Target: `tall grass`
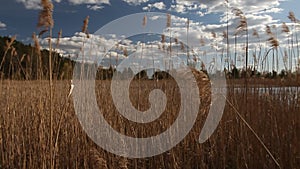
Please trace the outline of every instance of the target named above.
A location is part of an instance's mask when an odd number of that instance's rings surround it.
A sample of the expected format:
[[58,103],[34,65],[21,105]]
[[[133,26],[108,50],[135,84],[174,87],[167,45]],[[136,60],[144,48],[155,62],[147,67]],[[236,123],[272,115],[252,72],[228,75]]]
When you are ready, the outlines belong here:
[[[101,167],[114,168],[126,167],[131,168],[278,168],[274,162],[253,134],[235,113],[233,109],[237,109],[262,140],[278,162],[282,168],[295,168],[299,165],[300,149],[298,129],[299,131],[300,111],[299,88],[274,87],[271,81],[259,87],[250,81],[247,97],[248,109],[245,108],[244,89],[239,87],[238,82],[228,81],[228,99],[235,106],[226,105],[224,115],[217,129],[210,139],[202,145],[197,142],[201,129],[208,112],[209,96],[205,95],[201,96],[203,100],[195,126],[186,138],[174,148],[160,155],[143,159],[128,159],[114,155],[98,147],[84,132],[74,112],[72,100],[65,100],[69,92],[69,81],[55,81],[54,85],[53,106],[53,128],[58,129],[60,118],[62,119],[60,130],[53,130],[53,136],[59,135],[54,160],[54,168],[97,168]],[[0,109],[1,113],[0,162],[1,168],[51,168],[49,145],[50,127],[49,90],[48,81],[1,81],[0,93],[1,104]],[[133,81],[130,87],[130,99],[135,107],[139,104],[141,110],[146,110],[150,106],[147,99],[150,91],[156,86],[166,92],[168,100],[166,110],[159,119],[149,124],[143,125],[131,122],[119,115],[114,106],[109,91],[111,81],[96,81],[97,100],[105,118],[114,129],[129,136],[138,137],[144,137],[158,134],[164,131],[173,123],[177,116],[180,101],[179,90],[175,82],[171,79],[166,81],[162,80],[158,82],[146,80],[140,82],[144,87],[141,92],[140,100],[137,99],[139,82],[137,80]],[[208,90],[201,87],[201,94]],[[63,117],[60,112],[64,112]]]
[[54,21],[52,16],[53,14],[53,9],[54,7],[51,1],[47,0],[41,0],[41,3],[42,9],[39,14],[39,18],[37,26],[38,28],[42,28],[42,30],[39,35],[40,36],[46,32],[49,32],[48,43],[49,41],[49,54],[48,59],[49,71],[49,85],[50,97],[49,95],[50,101],[50,136],[49,140],[50,154],[50,159],[51,163],[50,168],[53,169],[54,167],[54,161],[53,152],[54,154],[53,147],[53,89],[53,77],[52,72],[53,74],[52,67],[52,30],[54,25]]
[[[298,79],[274,79],[268,80],[257,78],[249,78],[245,87],[243,80],[228,79],[228,87],[227,102],[223,117],[217,129],[210,139],[203,144],[197,142],[201,130],[210,108],[211,98],[211,85],[203,72],[192,69],[197,80],[200,91],[201,104],[196,122],[192,130],[183,141],[170,150],[160,155],[142,159],[130,159],[114,155],[97,146],[85,133],[75,114],[73,102],[70,98],[70,82],[62,80],[54,82],[52,73],[53,69],[52,44],[52,30],[54,23],[52,16],[53,6],[49,0],[42,0],[42,10],[40,14],[38,25],[41,29],[39,37],[48,32],[49,44],[49,66],[48,71],[49,79],[44,78],[43,64],[38,37],[33,33],[35,51],[32,52],[31,57],[38,57],[36,81],[0,80],[0,168],[114,168],[227,168],[297,168],[300,164],[299,124],[300,120],[300,92],[299,87],[291,87],[300,85]],[[133,105],[141,111],[147,110],[150,106],[148,95],[154,89],[158,88],[164,91],[168,99],[166,109],[160,118],[148,124],[133,123],[119,114],[114,106],[110,90],[111,80],[97,80],[95,90],[98,102],[105,118],[114,129],[123,134],[134,137],[147,137],[159,134],[167,129],[177,118],[180,107],[180,90],[172,77],[156,81],[137,78],[130,83],[130,98]],[[235,36],[235,57],[234,66],[236,66],[237,45],[237,32],[246,31],[246,73],[248,65],[248,27],[246,18],[241,11],[237,10],[236,14],[240,19]],[[0,70],[10,50],[15,56],[13,45],[15,36],[6,43],[6,49],[0,66]],[[266,32],[270,35],[269,42],[278,54],[279,43],[268,26]],[[290,37],[291,48],[289,52],[290,62],[295,56],[294,51],[294,40],[298,45],[297,34],[292,33]],[[171,16],[167,14],[167,25],[170,35],[170,58],[172,53],[171,30]],[[89,17],[86,17],[81,31],[89,37],[88,27]],[[228,30],[222,35],[227,40],[227,59],[229,59],[229,37]],[[166,35],[161,35],[162,50],[166,50]],[[291,12],[289,17],[296,25],[298,21]],[[144,16],[142,24],[145,28],[148,19]],[[187,39],[189,32],[189,19],[187,25]],[[201,38],[200,43],[205,47],[205,41]],[[260,45],[259,50],[259,59],[261,56],[262,50]],[[189,50],[187,46],[187,58],[189,63]],[[185,47],[183,43],[179,42],[183,51]],[[124,48],[124,56],[128,55],[128,51]],[[212,32],[213,39],[216,39],[216,33]],[[55,46],[59,47],[59,37]],[[201,64],[202,68],[205,71],[205,65]],[[259,35],[253,33],[254,37]],[[266,63],[262,57],[262,62]],[[61,31],[58,36],[61,37]]]

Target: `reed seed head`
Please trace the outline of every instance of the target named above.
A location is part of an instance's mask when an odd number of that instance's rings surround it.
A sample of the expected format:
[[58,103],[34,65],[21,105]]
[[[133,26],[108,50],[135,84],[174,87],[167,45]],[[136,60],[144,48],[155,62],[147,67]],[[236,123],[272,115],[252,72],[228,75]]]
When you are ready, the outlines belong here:
[[266,27],[266,32],[267,34],[272,36],[273,34],[271,30],[271,28],[268,24]]
[[215,32],[213,31],[212,30],[211,34],[214,39],[217,37]]
[[288,17],[292,22],[296,23],[297,21],[296,17],[295,16],[294,12],[290,11]]
[[223,31],[223,38],[226,39],[228,38],[228,35],[226,31]]
[[205,46],[205,41],[202,35],[200,39],[200,44],[201,46]]
[[255,37],[259,38],[259,35],[256,29],[253,29],[253,34],[251,34]]
[[180,42],[181,50],[184,51],[185,49],[184,43],[182,42]]
[[178,42],[178,38],[174,38],[175,45],[176,44],[178,44],[179,40]]
[[89,39],[88,27],[89,21],[89,16],[88,16],[84,19],[83,23],[82,32],[86,34]]
[[169,14],[167,14],[167,25],[165,26],[170,27],[171,27],[171,15]]
[[13,43],[16,39],[16,35],[15,35],[11,37],[9,41],[7,40],[4,42],[6,43],[4,48],[6,49],[4,50],[9,50],[12,46]]
[[11,49],[11,56],[14,57],[18,56],[18,54],[15,48],[15,47],[12,46]]
[[60,40],[62,36],[62,29],[60,29],[59,33],[58,31],[58,36],[56,44],[56,47],[58,47],[60,42]]
[[144,28],[147,24],[147,17],[146,14],[143,18],[143,22],[142,25]]
[[239,17],[244,14],[243,13],[240,9],[237,8],[235,8],[231,11],[236,15],[234,16],[239,16]]
[[165,35],[163,33],[161,36],[161,42],[164,43],[165,43]]
[[128,57],[128,52],[126,48],[124,48],[123,51],[123,55],[126,57]]
[[272,36],[267,40],[270,42],[271,46],[277,48],[279,45],[279,41],[273,36]]
[[186,22],[187,29],[189,29],[190,21],[191,20],[187,19],[187,24]]
[[237,27],[237,32],[246,31],[247,29],[247,20],[245,16],[244,15],[240,15],[240,22],[238,26]]
[[38,34],[41,35],[46,32],[50,29],[53,28],[54,24],[53,16],[53,5],[51,1],[47,0],[41,0],[41,3],[42,9],[39,14],[39,18],[37,26],[38,28],[42,28],[42,31]]
[[33,33],[32,38],[34,42],[35,52],[38,56],[41,56],[40,47],[39,41],[35,33]]
[[289,28],[284,21],[282,24],[282,32],[289,33],[290,32]]

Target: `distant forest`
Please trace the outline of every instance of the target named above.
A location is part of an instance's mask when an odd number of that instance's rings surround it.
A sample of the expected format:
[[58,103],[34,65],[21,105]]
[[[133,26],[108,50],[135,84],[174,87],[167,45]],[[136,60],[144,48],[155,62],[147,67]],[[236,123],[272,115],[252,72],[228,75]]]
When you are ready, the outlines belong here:
[[[7,37],[0,37],[0,62],[1,60],[0,69],[0,75],[1,79],[27,80],[38,80],[47,79],[49,72],[48,70],[49,66],[48,58],[49,56],[49,51],[44,49],[40,51],[40,55],[35,48],[30,45],[26,45],[21,42],[14,40],[10,46],[11,38]],[[60,56],[57,52],[52,53],[53,61],[53,78],[60,79],[68,79],[72,78],[72,74],[74,62],[68,58]]]
[[[49,51],[45,49],[38,51],[30,44],[26,45],[21,42],[12,39],[8,37],[0,37],[0,79],[25,80],[45,80],[49,78],[49,64],[48,60],[49,55]],[[61,56],[61,54],[52,51],[52,57],[53,79],[61,80],[72,79],[72,75],[75,62],[69,58]],[[226,74],[227,78],[235,78],[235,79],[248,77],[251,78],[292,78],[296,77],[296,73],[290,73],[283,70],[280,72],[268,72],[262,73],[255,70],[252,70],[248,72],[242,69],[238,69],[234,67],[230,70],[224,70]],[[116,70],[111,66],[106,70],[99,66],[96,78],[102,80],[111,79],[113,75]],[[171,77],[165,72],[157,72],[153,75],[152,79],[162,79]],[[148,79],[147,73],[144,70],[135,76],[135,78]],[[129,74],[133,72],[130,70],[126,70],[124,73]],[[90,65],[85,65],[86,69]],[[205,72],[207,70],[201,70]]]

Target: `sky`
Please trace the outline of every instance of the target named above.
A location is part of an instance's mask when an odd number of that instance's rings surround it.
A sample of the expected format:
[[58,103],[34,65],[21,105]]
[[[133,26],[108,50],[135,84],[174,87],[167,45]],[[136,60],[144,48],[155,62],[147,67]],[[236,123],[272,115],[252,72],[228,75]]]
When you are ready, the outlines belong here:
[[[288,18],[289,12],[293,11],[296,18],[300,19],[300,14],[299,10],[300,0],[227,0],[185,0],[165,0],[161,1],[153,0],[52,0],[54,7],[53,16],[54,20],[53,37],[55,39],[59,31],[62,30],[61,47],[57,50],[66,55],[73,55],[78,57],[78,53],[75,49],[82,48],[82,39],[85,39],[85,35],[81,31],[84,19],[89,15],[89,24],[88,29],[92,38],[97,30],[106,25],[118,19],[129,15],[144,12],[146,16],[150,12],[155,12],[168,13],[172,15],[171,24],[170,28],[165,28],[164,32],[168,35],[172,35],[173,40],[177,38],[184,42],[194,54],[188,55],[197,55],[197,61],[201,60],[207,62],[207,67],[214,67],[224,68],[227,63],[234,64],[239,67],[243,67],[245,62],[243,50],[245,45],[245,32],[241,31],[238,35],[237,42],[235,41],[234,35],[239,24],[239,18],[233,14],[233,9],[240,9],[247,20],[249,39],[249,63],[262,69],[270,69],[275,68],[266,63],[272,64],[272,56],[264,58],[263,54],[270,49],[270,45],[265,41],[271,37],[265,33],[266,25],[270,25],[275,38],[279,41],[280,46],[278,50],[279,55],[277,60],[280,69],[292,67],[296,67],[299,59],[299,54],[295,50],[296,46],[294,38],[294,50],[288,50],[290,46],[288,39],[291,38],[292,33],[284,35],[281,31],[281,26],[284,21],[287,24],[294,35],[298,33],[298,29],[294,25]],[[31,37],[33,32],[40,32],[37,27],[38,15],[41,9],[40,0],[0,0],[0,36],[10,36],[17,35],[17,40],[27,43],[32,43]],[[144,38],[132,38],[122,44],[119,51],[109,52],[109,57],[125,58],[121,51],[128,48],[129,53],[134,53],[137,49],[136,44],[140,40],[140,44],[144,43],[145,48],[155,45],[161,47],[165,45],[158,39],[159,35],[155,35],[156,39],[147,35],[146,42]],[[223,37],[223,32],[227,30],[227,20],[228,24],[229,45],[228,47]],[[102,44],[114,44],[108,37],[103,37],[99,40]],[[125,24],[117,29],[129,30],[134,29],[130,23]],[[96,51],[95,55],[103,54],[107,52],[109,45],[104,47],[100,51]],[[47,46],[47,41],[46,37],[40,37],[41,44],[46,48]],[[258,30],[259,38],[252,36],[253,29]],[[187,19],[189,19],[189,34],[186,36]],[[206,45],[201,47],[199,41],[204,38]],[[179,51],[180,45],[174,43],[174,50]],[[285,49],[290,56],[284,60],[284,54]],[[161,15],[161,22],[166,22],[167,18]],[[147,26],[155,19],[148,18]],[[135,19],[142,24],[143,17]],[[227,46],[230,50],[228,56],[226,52]],[[259,57],[258,48],[263,53]],[[154,14],[149,14],[149,17],[155,18]],[[91,45],[86,42],[85,47]],[[263,59],[266,65],[262,66]],[[182,55],[187,52],[180,51]],[[237,49],[234,50],[236,42]],[[106,53],[104,57],[108,57]]]

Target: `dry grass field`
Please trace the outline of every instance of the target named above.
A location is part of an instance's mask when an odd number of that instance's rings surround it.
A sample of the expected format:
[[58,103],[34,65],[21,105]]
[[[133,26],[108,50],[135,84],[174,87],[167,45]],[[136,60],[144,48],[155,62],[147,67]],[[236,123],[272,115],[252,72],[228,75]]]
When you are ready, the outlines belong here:
[[[56,57],[56,50],[60,49],[59,40],[63,32],[60,31],[55,46],[54,37],[53,3],[48,0],[42,0],[37,27],[41,32],[33,35],[34,48],[30,48],[29,52],[19,56],[14,45],[16,35],[3,43],[3,51],[0,68],[0,169],[52,169],[56,168],[67,169],[194,169],[249,169],[265,169],[276,168],[297,169],[300,165],[300,91],[299,71],[300,60],[296,60],[296,55],[290,54],[295,51],[299,52],[299,47],[293,44],[293,40],[298,41],[296,31],[288,29],[294,27],[298,21],[292,11],[288,16],[292,23],[288,25],[281,23],[285,29],[280,33],[290,33],[291,37],[287,37],[291,44],[287,44],[288,50],[279,45],[276,32],[268,25],[266,29],[269,39],[258,43],[260,49],[252,55],[258,60],[250,70],[248,61],[250,57],[248,25],[247,19],[241,10],[234,8],[232,13],[238,18],[237,33],[230,35],[224,29],[223,40],[227,40],[227,47],[222,50],[222,61],[223,57],[223,51],[227,50],[227,56],[237,50],[237,40],[235,40],[235,47],[229,50],[229,38],[234,38],[242,41],[245,32],[247,40],[239,50],[245,53],[244,79],[227,79],[227,100],[222,119],[212,136],[201,145],[198,141],[199,136],[210,108],[211,100],[210,82],[200,80],[202,76],[193,71],[197,78],[200,91],[201,104],[196,121],[192,129],[186,137],[172,149],[162,154],[152,157],[137,159],[124,158],[113,154],[101,148],[90,139],[83,129],[76,115],[72,96],[68,97],[70,86],[70,80],[55,80],[70,78],[73,67],[72,62],[60,63]],[[132,122],[120,115],[114,105],[110,91],[111,80],[97,80],[95,90],[98,104],[107,122],[117,131],[125,135],[139,138],[157,135],[168,129],[174,122],[178,115],[181,101],[179,88],[173,78],[158,80],[136,79],[130,83],[130,99],[133,105],[142,112],[150,108],[149,93],[154,89],[161,89],[167,96],[167,106],[162,115],[156,120],[147,124],[141,124]],[[279,56],[277,52],[281,50],[290,55],[282,56],[286,75],[279,78]],[[82,32],[86,35],[85,39],[90,37],[88,29],[89,17],[87,16],[83,23]],[[48,52],[41,52],[41,47],[39,43],[42,39],[49,41]],[[277,69],[276,76],[265,79],[264,71],[268,71]],[[255,73],[260,64],[262,68],[260,78],[255,74],[251,77],[246,74],[252,71]],[[170,46],[161,46],[165,52],[169,49],[171,58],[172,45],[170,36]],[[261,48],[262,44],[272,47],[273,57],[267,55],[271,49]],[[167,27],[170,31],[171,15],[167,14]],[[182,52],[189,54],[188,48],[181,42]],[[161,35],[161,43],[167,44],[165,35]],[[216,42],[216,33],[212,32],[212,42]],[[128,57],[128,50],[123,48],[123,55]],[[214,43],[206,44],[200,39],[207,47],[214,46]],[[146,25],[146,14],[143,20],[143,27]],[[253,29],[253,36],[258,36],[257,32]],[[228,60],[228,66],[243,66],[241,65],[230,65]],[[84,49],[83,41],[80,53]],[[216,56],[221,55],[216,49]],[[195,62],[201,61],[194,57]],[[44,33],[45,39],[41,38]]]
[[[51,141],[55,148],[54,153],[54,168],[109,168],[113,169],[120,168],[279,168],[263,146],[236,113],[237,110],[246,120],[260,138],[282,168],[298,168],[300,161],[299,124],[300,120],[300,88],[291,88],[279,87],[275,89],[266,85],[263,89],[256,87],[248,88],[246,97],[244,88],[237,88],[229,82],[228,93],[228,101],[226,105],[222,120],[211,138],[201,145],[197,141],[208,112],[209,99],[209,95],[201,95],[202,99],[208,101],[203,103],[199,110],[198,118],[192,130],[184,140],[171,150],[157,156],[141,159],[129,159],[117,156],[106,151],[97,146],[84,132],[75,114],[72,98],[67,99],[70,83],[69,81],[54,81],[54,95],[53,140],[49,139],[50,132],[49,87],[48,81],[1,81],[0,88],[0,133],[0,168],[50,168],[50,161],[49,142]],[[96,87],[97,101],[104,113],[105,118],[115,130],[130,136],[145,137],[161,133],[169,127],[176,118],[180,100],[178,88],[175,82],[171,80],[152,81],[148,80],[133,81],[130,88],[131,100],[135,108],[139,104],[141,110],[149,109],[148,97],[149,91],[155,88],[161,89],[166,93],[168,100],[166,110],[159,119],[148,124],[140,124],[134,123],[120,116],[114,107],[110,92],[110,81],[96,81]],[[142,86],[140,97],[138,97],[138,85]]]

